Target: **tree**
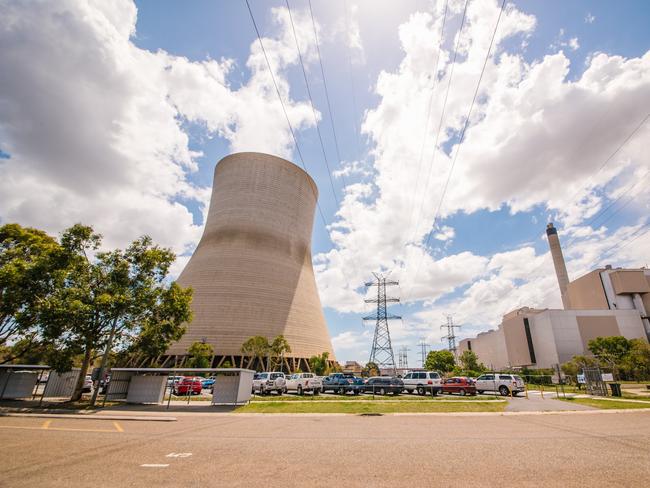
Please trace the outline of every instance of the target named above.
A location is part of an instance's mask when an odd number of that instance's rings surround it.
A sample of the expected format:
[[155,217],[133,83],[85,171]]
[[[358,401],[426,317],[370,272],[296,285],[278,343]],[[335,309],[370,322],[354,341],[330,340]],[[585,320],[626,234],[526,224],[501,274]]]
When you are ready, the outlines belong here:
[[439,371],[443,373],[451,372],[455,366],[455,359],[453,354],[447,350],[440,350],[438,351],[430,351],[427,356],[424,366],[426,370],[435,371]]
[[378,365],[374,362],[369,362],[365,364],[364,372],[369,376],[379,376],[380,374],[380,369]]
[[56,240],[42,231],[13,224],[7,224],[0,227],[0,346],[1,354],[0,363],[12,362],[22,357],[30,351],[42,350],[44,346],[41,341],[42,334],[39,328],[39,319],[42,302],[61,282],[67,264],[63,250]]
[[650,344],[642,339],[632,339],[630,342],[630,349],[628,353],[624,358],[620,367],[624,370],[628,377],[637,381],[650,379]]
[[271,358],[273,361],[273,366],[269,369],[274,369],[276,364],[282,370],[284,356],[286,353],[291,352],[291,348],[289,343],[283,335],[277,335],[272,342],[269,349]]
[[267,338],[262,336],[253,336],[248,339],[242,344],[241,349],[242,354],[250,356],[254,359],[257,359],[258,365],[261,366],[261,369],[266,370],[266,366],[264,360],[268,355],[271,346],[270,345]]
[[561,369],[564,374],[568,376],[575,377],[579,374],[581,374],[584,368],[593,367],[597,366],[597,361],[593,358],[582,355],[576,355],[569,361],[565,363],[561,366]]
[[209,368],[214,351],[212,345],[202,342],[194,342],[187,351],[190,356],[188,363],[189,368]]
[[326,351],[319,355],[315,355],[309,358],[309,362],[310,368],[313,373],[318,376],[323,376],[327,374],[329,369],[329,365],[328,363],[329,357],[329,353]]
[[468,371],[472,372],[481,373],[486,370],[485,366],[481,363],[478,362],[478,356],[472,351],[466,350],[460,355],[459,360],[462,370],[467,372]]
[[[77,224],[64,232],[60,241],[67,263],[61,285],[43,301],[41,313],[43,337],[68,355],[82,354],[81,371],[72,397],[72,401],[80,399],[85,376],[96,352],[104,352],[104,358],[114,348],[127,349],[137,338],[141,331],[150,336],[155,328],[167,334],[163,340],[180,337],[184,330],[182,324],[191,320],[190,303],[192,290],[182,290],[175,284],[167,282],[168,270],[176,258],[172,251],[154,245],[149,237],[145,236],[133,242],[126,250],[98,251],[103,238],[88,226]],[[73,365],[68,361],[60,361],[59,369],[68,369]],[[156,339],[159,345],[162,339]]]
[[616,380],[618,369],[623,359],[629,352],[632,346],[629,340],[622,336],[611,336],[609,337],[598,337],[588,341],[588,348],[598,360],[606,364],[612,368],[612,374]]

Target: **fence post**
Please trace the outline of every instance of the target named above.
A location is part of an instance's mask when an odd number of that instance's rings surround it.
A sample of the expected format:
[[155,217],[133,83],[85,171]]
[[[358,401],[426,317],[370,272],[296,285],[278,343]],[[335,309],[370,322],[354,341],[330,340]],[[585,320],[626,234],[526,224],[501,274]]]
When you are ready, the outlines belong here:
[[544,399],[544,387],[542,383],[540,386],[540,388],[541,398]]

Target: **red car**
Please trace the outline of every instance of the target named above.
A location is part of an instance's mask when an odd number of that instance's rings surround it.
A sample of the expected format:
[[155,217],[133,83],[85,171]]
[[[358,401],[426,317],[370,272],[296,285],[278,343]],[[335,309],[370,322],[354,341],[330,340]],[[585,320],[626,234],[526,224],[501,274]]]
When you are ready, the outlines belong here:
[[475,384],[473,380],[469,378],[465,377],[455,377],[444,380],[442,387],[442,392],[450,394],[457,393],[463,396],[468,395],[476,395],[477,393]]
[[197,394],[201,394],[202,390],[202,382],[203,378],[195,377],[186,377],[181,380],[174,383],[173,390],[173,394],[178,396],[180,395]]

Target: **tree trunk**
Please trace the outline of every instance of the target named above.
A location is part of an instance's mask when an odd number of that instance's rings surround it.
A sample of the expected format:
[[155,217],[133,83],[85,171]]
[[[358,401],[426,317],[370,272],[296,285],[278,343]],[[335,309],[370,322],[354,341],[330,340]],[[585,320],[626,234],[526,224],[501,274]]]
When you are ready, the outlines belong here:
[[84,381],[92,358],[93,349],[91,345],[87,345],[83,360],[75,388],[74,392],[71,398],[71,401],[78,401],[81,399]]

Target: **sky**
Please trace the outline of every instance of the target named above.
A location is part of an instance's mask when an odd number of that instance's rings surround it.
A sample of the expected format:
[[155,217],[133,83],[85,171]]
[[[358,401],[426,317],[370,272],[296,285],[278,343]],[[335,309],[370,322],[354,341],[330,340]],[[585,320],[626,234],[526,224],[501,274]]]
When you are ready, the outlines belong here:
[[173,272],[178,275],[201,237],[216,163],[231,152],[260,151],[301,162],[282,109],[284,105],[306,167],[318,185],[324,220],[315,216],[312,253],[318,288],[338,361],[368,361],[374,324],[360,320],[373,310],[364,302],[366,282],[378,271],[400,283],[388,290],[401,301],[390,310],[404,319],[390,323],[394,349],[409,348],[409,366],[419,366],[418,343],[425,342],[432,349],[444,348],[442,324],[451,313],[460,339],[497,326],[502,315],[520,306],[559,308],[561,303],[544,230],[548,221],[558,228],[571,280],[598,266],[645,266],[649,263],[650,95],[650,3],[643,1],[508,1],[486,0],[311,0],[274,1],[248,0],[274,75],[269,70],[245,1],[71,0],[0,1],[0,223],[16,222],[56,233],[77,222],[92,224],[105,238],[106,247],[124,246],[144,233],[179,254]]

